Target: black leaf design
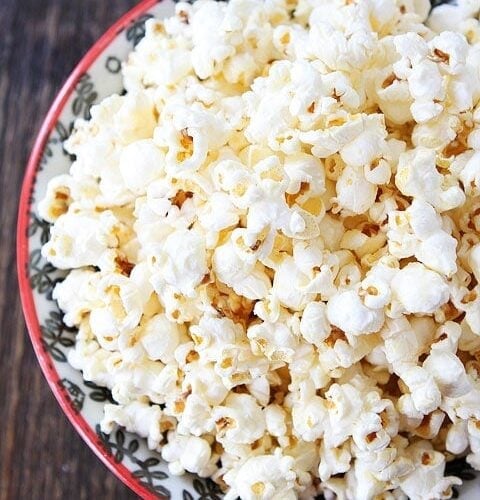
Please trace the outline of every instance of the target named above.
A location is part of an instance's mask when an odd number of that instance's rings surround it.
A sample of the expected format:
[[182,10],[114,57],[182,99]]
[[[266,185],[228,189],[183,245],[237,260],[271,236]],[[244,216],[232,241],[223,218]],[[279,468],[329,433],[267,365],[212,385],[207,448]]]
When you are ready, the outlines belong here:
[[168,475],[165,472],[161,471],[153,471],[151,474],[152,477],[156,479],[163,480],[168,479]]
[[434,8],[440,5],[445,4],[451,4],[456,3],[452,0],[430,0],[431,2],[432,8]]
[[68,139],[70,135],[71,132],[70,127],[68,128],[60,121],[58,121],[55,127],[55,129],[58,135],[59,140],[62,142]]
[[91,76],[86,72],[79,80],[75,90],[76,96],[72,104],[72,112],[77,117],[82,117],[86,120],[90,119],[90,110],[98,97],[98,93],[94,90],[94,85],[91,80]]
[[125,436],[124,432],[120,429],[118,429],[115,436],[116,438],[117,443],[119,447],[123,447],[123,446],[125,442]]
[[130,454],[134,454],[138,449],[139,448],[139,444],[137,440],[132,440],[129,445],[128,448],[128,450]]
[[193,479],[193,486],[195,490],[199,495],[198,500],[221,500],[223,494],[218,484],[217,484],[210,479],[203,481],[197,478]]
[[67,362],[67,358],[65,354],[57,347],[53,345],[50,345],[42,339],[42,343],[44,350],[50,353],[54,360],[58,362],[63,363]]
[[196,492],[200,494],[202,498],[206,495],[206,489],[204,483],[199,480],[200,479],[195,478],[193,481],[193,486]]
[[53,151],[51,147],[52,143],[54,142],[52,138],[49,138],[45,145],[40,162],[38,163],[37,172],[37,173],[43,171],[44,168],[48,161],[53,155]]
[[153,467],[159,465],[160,461],[160,460],[154,457],[151,457],[142,462],[141,463],[143,467],[148,468]]
[[161,485],[157,485],[153,487],[153,491],[166,498],[169,499],[171,498],[171,493],[168,489]]
[[124,455],[122,451],[117,449],[114,456],[114,460],[116,463],[120,463],[123,461],[124,457]]
[[127,40],[132,43],[134,47],[144,38],[146,32],[145,27],[145,22],[154,17],[152,14],[148,14],[143,15],[133,22],[131,26],[127,29],[126,34]]
[[49,240],[50,230],[50,224],[42,219],[38,218],[35,213],[30,213],[30,223],[27,230],[27,235],[29,238],[34,236],[40,230],[40,242],[43,246]]
[[66,327],[63,322],[61,313],[57,311],[50,311],[49,317],[41,327],[42,337],[42,343],[46,352],[50,353],[55,360],[62,363],[67,361],[66,355],[59,346],[66,348],[73,347],[76,330],[73,328]]
[[98,436],[98,443],[104,450],[108,455],[112,455],[113,453],[112,445],[111,444],[109,435],[106,434],[101,431],[100,426],[98,423],[95,428],[97,436]]
[[85,398],[85,393],[81,390],[79,386],[75,384],[71,381],[65,378],[60,381],[60,385],[64,391],[68,394],[72,407],[78,412],[82,410]]
[[[64,156],[68,157],[72,162],[75,160],[75,156],[68,153],[65,148],[63,144],[70,136],[74,129],[74,121],[71,121],[67,127],[62,122],[58,121],[56,125],[55,129],[58,135],[57,141],[61,144],[62,148],[62,152]],[[80,105],[77,102],[76,106]]]
[[29,268],[30,282],[32,289],[36,290],[41,294],[47,294],[52,288],[55,279],[52,275],[57,271],[54,267],[43,259],[40,249],[36,249],[30,253],[28,268]]
[[94,383],[89,381],[84,382],[88,388],[93,389],[89,394],[89,398],[94,401],[99,402],[107,402],[114,403],[114,401],[111,392],[108,388],[99,386]]
[[194,500],[194,498],[191,494],[191,493],[186,490],[184,490],[182,496],[183,500]]
[[458,477],[464,481],[468,481],[476,479],[476,472],[471,465],[467,463],[465,458],[460,458],[449,462],[446,464],[445,473],[446,476],[454,476]]
[[132,472],[132,476],[134,477],[142,484],[151,491],[167,498],[171,498],[171,494],[169,490],[163,486],[158,484],[158,481],[162,481],[168,479],[168,474],[160,470],[151,470],[161,464],[160,458],[152,456],[142,460],[134,455],[139,449],[139,440],[127,434],[120,428],[112,435],[108,435],[102,432],[97,424],[96,429],[100,445],[118,463],[123,461],[126,457],[138,467]]

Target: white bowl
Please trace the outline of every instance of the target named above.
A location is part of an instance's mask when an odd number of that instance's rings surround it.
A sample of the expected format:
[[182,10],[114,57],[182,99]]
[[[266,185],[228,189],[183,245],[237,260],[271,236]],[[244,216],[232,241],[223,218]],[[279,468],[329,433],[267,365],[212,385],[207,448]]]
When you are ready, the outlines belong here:
[[[19,209],[17,241],[17,258],[20,290],[24,312],[32,343],[44,374],[61,407],[78,432],[97,455],[123,482],[142,498],[161,498],[215,500],[223,497],[219,487],[210,480],[199,479],[190,475],[179,477],[171,476],[158,453],[149,451],[144,440],[120,429],[110,435],[103,434],[99,428],[104,405],[111,397],[108,390],[84,381],[81,373],[67,363],[66,353],[74,344],[75,330],[66,327],[62,321],[62,315],[51,295],[54,286],[64,275],[43,259],[39,250],[49,237],[49,225],[36,216],[36,204],[44,195],[48,181],[55,176],[67,172],[73,160],[64,150],[62,144],[69,134],[77,117],[88,118],[91,105],[112,94],[122,92],[121,63],[145,34],[144,21],[153,16],[163,18],[174,13],[174,0],[144,0],[104,34],[83,59],[71,75],[52,106],[38,136],[26,171]],[[460,490],[462,500],[480,499],[480,478],[476,479],[470,468],[461,460],[448,465],[448,472],[467,480]]]

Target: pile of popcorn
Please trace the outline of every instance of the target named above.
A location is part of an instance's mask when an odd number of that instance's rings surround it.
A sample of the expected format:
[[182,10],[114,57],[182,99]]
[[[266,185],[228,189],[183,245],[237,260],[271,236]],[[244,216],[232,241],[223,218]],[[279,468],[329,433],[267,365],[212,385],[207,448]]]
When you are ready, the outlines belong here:
[[91,121],[79,121],[65,148],[76,157],[69,174],[53,178],[38,211],[53,226],[43,254],[56,268],[72,270],[53,292],[68,325],[78,327],[78,336],[68,360],[87,380],[110,388],[116,404],[106,404],[102,430],[109,433],[118,425],[147,438],[149,447],[160,451],[173,475],[188,472],[215,479],[226,491],[226,499],[311,499],[320,493],[341,499],[447,499],[461,480],[445,475],[446,462],[460,455],[480,470],[480,4],[480,0],[463,0],[431,10],[428,0],[232,0],[228,3],[202,0],[177,4],[174,18],[148,21],[145,36],[123,67],[126,94],[112,96],[93,108]]

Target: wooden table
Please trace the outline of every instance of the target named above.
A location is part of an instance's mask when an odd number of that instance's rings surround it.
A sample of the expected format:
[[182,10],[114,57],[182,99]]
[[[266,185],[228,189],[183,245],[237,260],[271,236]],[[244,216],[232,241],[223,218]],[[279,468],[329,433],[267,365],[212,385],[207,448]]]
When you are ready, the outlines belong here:
[[61,411],[43,378],[27,336],[18,294],[15,260],[15,236],[18,198],[27,158],[41,123],[55,95],[74,66],[89,47],[114,21],[135,4],[135,0],[0,0],[0,298],[0,500],[71,499],[125,499],[136,498],[100,462],[76,433]]

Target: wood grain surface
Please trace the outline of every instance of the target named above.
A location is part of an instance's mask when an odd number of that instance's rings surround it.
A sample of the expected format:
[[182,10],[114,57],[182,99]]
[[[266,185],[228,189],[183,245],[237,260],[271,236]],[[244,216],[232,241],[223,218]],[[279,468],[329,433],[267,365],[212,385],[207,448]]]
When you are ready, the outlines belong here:
[[73,68],[92,43],[117,19],[135,4],[135,0],[0,0],[0,270],[0,500],[21,499],[125,499],[136,498],[100,462],[76,433],[61,411],[49,389],[37,363],[27,335],[18,294],[15,259],[15,236],[18,198],[27,158],[42,121],[55,95]]

